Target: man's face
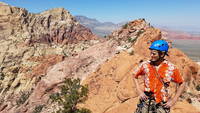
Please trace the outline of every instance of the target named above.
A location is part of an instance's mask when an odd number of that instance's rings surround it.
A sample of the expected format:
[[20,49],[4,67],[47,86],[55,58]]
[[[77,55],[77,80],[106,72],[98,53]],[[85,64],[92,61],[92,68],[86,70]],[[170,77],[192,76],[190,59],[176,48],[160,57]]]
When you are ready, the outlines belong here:
[[156,50],[151,50],[150,54],[151,58],[150,60],[153,61],[158,61],[159,59],[159,52]]

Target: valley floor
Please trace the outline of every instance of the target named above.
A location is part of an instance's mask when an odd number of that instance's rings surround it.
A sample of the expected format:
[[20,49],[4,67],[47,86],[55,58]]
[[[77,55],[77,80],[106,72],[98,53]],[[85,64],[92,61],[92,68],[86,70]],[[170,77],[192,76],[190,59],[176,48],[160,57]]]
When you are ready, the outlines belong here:
[[197,62],[200,62],[200,40],[173,40],[173,47],[175,47],[181,50],[193,60]]

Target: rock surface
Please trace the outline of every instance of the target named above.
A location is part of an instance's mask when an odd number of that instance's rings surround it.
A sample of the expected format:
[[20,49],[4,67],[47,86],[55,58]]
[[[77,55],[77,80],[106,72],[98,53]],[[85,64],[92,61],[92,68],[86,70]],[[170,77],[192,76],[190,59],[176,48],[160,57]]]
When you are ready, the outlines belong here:
[[[90,75],[84,82],[84,83],[89,85],[89,90],[90,90],[88,99],[83,106],[89,108],[95,113],[131,113],[135,110],[138,99],[134,84],[132,80],[132,72],[138,65],[142,60],[147,60],[149,57],[149,52],[150,52],[148,48],[152,41],[157,40],[162,38],[160,30],[154,28],[148,27],[150,28],[145,29],[143,33],[137,38],[137,40],[133,46],[134,50],[134,55],[131,55],[126,52],[123,52],[117,55],[105,63],[101,65],[99,69]],[[172,109],[172,113],[196,113],[200,112],[197,106],[198,106],[200,102],[197,101],[199,93],[195,88],[200,82],[198,71],[200,68],[197,64],[192,61],[183,53],[179,50],[172,47],[169,51],[169,57],[167,57],[168,60],[176,65],[179,69],[184,78],[187,83],[187,87],[183,95],[180,100]],[[124,37],[122,36],[130,36],[130,32],[118,32],[113,35],[121,36],[123,41]],[[186,100],[193,98],[194,96],[193,104],[189,104]],[[173,95],[176,89],[172,88],[176,85],[172,84],[171,89]],[[128,26],[133,23],[138,21],[130,22]],[[119,31],[129,31],[129,29],[122,30]],[[144,23],[140,21],[138,24]],[[189,96],[188,94],[193,94]]]
[[90,30],[79,24],[69,12],[63,8],[57,8],[45,11],[39,14],[29,13],[26,9],[14,7],[7,5],[3,3],[0,3],[0,30],[1,28],[0,35],[1,39],[9,36],[12,35],[24,41],[28,44],[37,42],[38,43],[62,43],[64,44],[78,42],[78,41],[94,39],[96,38],[92,33]]
[[[62,61],[66,58],[72,56],[76,56],[78,52],[82,51],[95,44],[101,41],[88,29],[78,23],[70,13],[66,10],[62,8],[58,8],[50,10],[37,14],[29,13],[26,9],[14,7],[4,3],[0,2],[0,62],[0,101],[0,112],[12,112],[7,110],[17,106],[20,106],[28,98],[23,98],[30,96],[37,84],[48,72],[48,68]],[[21,101],[17,101],[21,99],[20,98],[25,100]]]

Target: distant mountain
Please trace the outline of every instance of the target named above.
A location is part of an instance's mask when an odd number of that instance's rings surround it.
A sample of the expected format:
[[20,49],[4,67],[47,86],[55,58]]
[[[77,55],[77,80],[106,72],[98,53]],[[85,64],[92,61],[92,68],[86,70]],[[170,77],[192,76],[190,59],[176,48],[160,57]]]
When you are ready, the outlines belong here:
[[122,25],[126,23],[124,22],[117,24],[110,22],[101,22],[95,19],[89,18],[85,16],[75,16],[76,20],[81,24],[91,29],[93,33],[94,33],[100,36],[104,36],[109,34],[115,30],[116,30],[122,26]]
[[164,37],[166,37],[170,39],[179,39],[194,40],[200,40],[200,34],[193,34],[188,32],[180,31],[173,30],[165,28],[160,28]]
[[[158,25],[156,25],[154,26],[164,31],[169,32],[169,34],[176,34],[176,37],[177,38],[178,38],[177,36],[180,35],[184,35],[184,37],[181,36],[179,39],[182,38],[195,39],[197,39],[195,38],[200,39],[200,27],[196,26],[172,26],[168,25],[170,26]],[[175,36],[171,36],[174,37],[175,39]]]
[[[95,34],[101,36],[109,35],[110,34],[114,31],[118,29],[123,25],[127,23],[128,22],[123,22],[116,24],[112,22],[101,22],[96,19],[91,18],[84,16],[82,16],[78,15],[80,16],[75,16],[76,20],[81,24],[87,27]],[[168,37],[170,39],[185,39],[196,40],[200,40],[200,29],[199,27],[195,27],[187,26],[189,27],[184,26],[182,27],[172,26],[154,25],[156,27],[160,28],[163,32],[165,37]]]
[[81,24],[86,26],[90,28],[93,28],[97,26],[100,26],[102,23],[95,19],[89,18],[85,16],[75,16],[76,20],[81,23]]

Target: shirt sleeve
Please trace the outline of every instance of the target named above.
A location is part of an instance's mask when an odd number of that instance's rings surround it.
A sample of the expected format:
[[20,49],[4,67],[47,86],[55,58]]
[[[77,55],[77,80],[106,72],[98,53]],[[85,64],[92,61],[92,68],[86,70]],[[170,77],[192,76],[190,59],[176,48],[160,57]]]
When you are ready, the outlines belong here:
[[138,76],[143,75],[144,75],[144,69],[143,64],[140,64],[134,71],[133,76],[134,78],[138,78]]
[[184,82],[184,80],[179,71],[176,67],[173,71],[172,80],[173,81],[176,83],[180,83],[179,84],[183,82]]

